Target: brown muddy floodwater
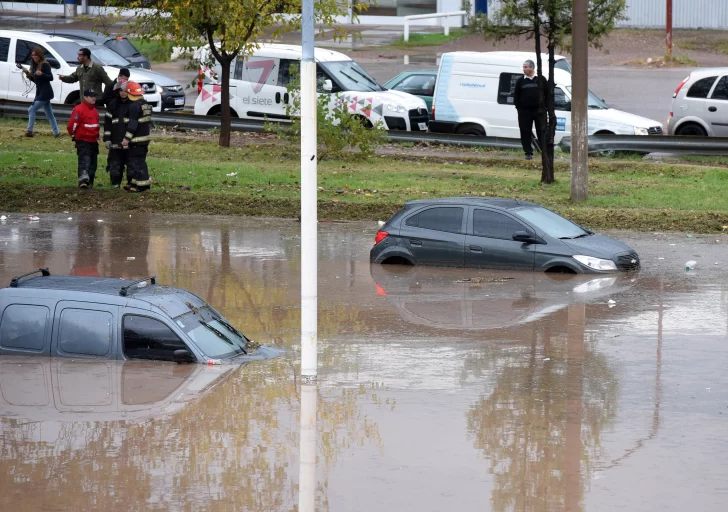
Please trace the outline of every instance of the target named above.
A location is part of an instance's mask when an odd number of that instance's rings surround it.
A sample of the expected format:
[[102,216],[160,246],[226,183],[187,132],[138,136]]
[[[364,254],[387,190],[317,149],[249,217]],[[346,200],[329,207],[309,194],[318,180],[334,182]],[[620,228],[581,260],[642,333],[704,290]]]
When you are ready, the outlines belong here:
[[[539,274],[507,274],[461,269],[369,269],[368,256],[376,223],[320,223],[319,378],[317,389],[301,385],[299,375],[299,224],[293,221],[207,217],[77,214],[41,216],[37,222],[17,214],[0,223],[0,283],[5,287],[12,276],[45,266],[53,273],[132,277],[156,275],[159,282],[188,288],[210,302],[253,339],[287,349],[285,356],[234,367],[0,357],[0,511],[286,511],[299,510],[338,511],[726,511],[728,502],[728,236],[613,233],[639,250],[644,267],[638,275],[555,280]],[[301,397],[313,398],[315,428],[309,431],[314,451],[300,462]],[[685,261],[698,260],[695,271],[685,272]]]

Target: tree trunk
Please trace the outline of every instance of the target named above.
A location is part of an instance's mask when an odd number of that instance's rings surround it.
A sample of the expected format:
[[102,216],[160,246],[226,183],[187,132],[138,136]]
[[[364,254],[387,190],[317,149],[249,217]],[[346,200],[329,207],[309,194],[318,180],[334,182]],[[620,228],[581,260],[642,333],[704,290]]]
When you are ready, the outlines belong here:
[[549,77],[546,89],[546,106],[547,116],[542,116],[542,136],[543,140],[542,145],[542,171],[541,184],[550,184],[555,181],[554,172],[554,145],[556,126],[556,121],[554,99],[554,95],[555,81],[554,77],[555,59],[555,42],[549,41],[548,49],[549,51]]
[[221,102],[221,124],[219,140],[220,147],[230,147],[231,124],[230,101],[230,71],[232,58],[223,58],[220,62],[222,70],[222,79],[220,96]]

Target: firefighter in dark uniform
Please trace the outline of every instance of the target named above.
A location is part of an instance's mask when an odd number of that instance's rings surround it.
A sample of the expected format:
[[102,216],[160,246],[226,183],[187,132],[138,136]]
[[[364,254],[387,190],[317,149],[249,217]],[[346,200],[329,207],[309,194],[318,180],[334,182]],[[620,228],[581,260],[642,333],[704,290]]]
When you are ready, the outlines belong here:
[[143,192],[149,189],[151,184],[146,159],[150,137],[152,106],[144,100],[142,87],[137,82],[128,82],[126,91],[130,102],[127,127],[121,145],[128,148],[127,163],[127,174],[130,184],[123,187],[130,192]]
[[[118,82],[115,86],[115,96],[108,102],[104,125],[104,143],[108,151],[107,169],[109,173],[112,187],[116,188],[120,187],[128,160],[129,146],[122,146],[127,130],[127,125],[129,118],[129,112],[132,102],[129,101],[127,91],[127,82]],[[127,186],[131,187],[131,178],[127,169]]]

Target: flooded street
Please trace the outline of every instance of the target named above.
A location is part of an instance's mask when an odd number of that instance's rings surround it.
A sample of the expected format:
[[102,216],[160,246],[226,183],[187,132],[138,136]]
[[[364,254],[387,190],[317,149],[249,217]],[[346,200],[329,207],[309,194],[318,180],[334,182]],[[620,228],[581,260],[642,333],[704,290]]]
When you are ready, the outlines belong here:
[[[40,216],[38,222],[16,213],[0,224],[0,284],[6,287],[13,276],[46,266],[54,274],[142,277],[156,275],[157,282],[186,288],[212,304],[251,339],[286,350],[281,357],[231,367],[0,356],[0,510],[25,511],[89,510],[299,511],[299,491],[319,511],[725,511],[728,496],[728,235],[609,233],[636,248],[644,266],[638,275],[556,277],[466,269],[370,267],[368,257],[377,228],[375,223],[319,223],[319,375],[317,388],[300,384],[300,225],[296,221],[188,216],[90,213]],[[301,430],[301,399],[316,418],[315,428]],[[302,456],[300,439],[315,440],[315,457],[305,441]],[[684,271],[687,260],[697,260],[696,270]]]

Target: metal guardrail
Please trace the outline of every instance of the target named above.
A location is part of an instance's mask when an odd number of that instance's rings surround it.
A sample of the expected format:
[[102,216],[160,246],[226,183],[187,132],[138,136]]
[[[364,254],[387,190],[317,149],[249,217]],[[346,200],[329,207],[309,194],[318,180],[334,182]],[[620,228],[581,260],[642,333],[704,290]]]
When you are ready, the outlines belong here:
[[[728,137],[659,136],[655,135],[642,136],[626,135],[594,135],[589,137],[589,151],[593,153],[611,151],[629,151],[645,153],[663,153],[705,155],[728,155]],[[498,149],[519,149],[521,145],[519,139],[497,137],[481,137],[420,132],[389,131],[387,137],[390,141],[401,142],[427,142],[446,145],[454,145],[474,147],[488,147]],[[202,116],[177,112],[161,113],[153,113],[152,118],[154,126],[194,130],[207,130],[220,127],[220,118],[213,116]],[[0,117],[27,119],[29,103],[7,100],[0,100]],[[232,131],[265,132],[264,121],[233,119],[231,123]],[[61,121],[69,118],[73,107],[69,105],[59,105],[53,104],[55,117]],[[564,137],[559,145],[564,151],[570,151],[571,143],[570,137]]]

